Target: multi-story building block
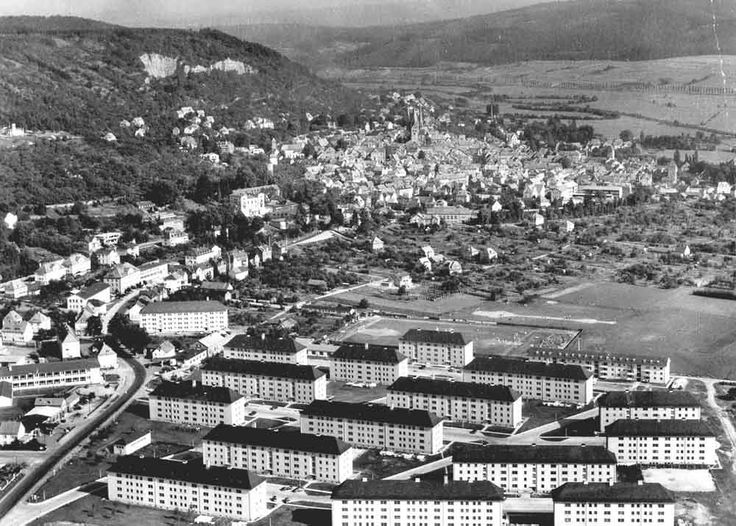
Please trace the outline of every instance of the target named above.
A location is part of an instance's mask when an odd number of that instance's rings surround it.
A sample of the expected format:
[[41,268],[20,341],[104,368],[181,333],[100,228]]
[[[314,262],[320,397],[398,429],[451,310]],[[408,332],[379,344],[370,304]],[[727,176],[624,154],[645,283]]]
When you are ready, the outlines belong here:
[[285,363],[230,359],[214,357],[204,363],[201,370],[202,382],[206,385],[227,387],[236,391],[249,398],[286,402],[309,403],[315,400],[323,400],[327,399],[326,388],[326,374],[315,367]]
[[616,481],[617,477],[615,455],[602,446],[560,446],[535,445],[493,445],[482,448],[464,449],[453,454],[453,479],[466,481],[485,480],[492,482],[508,493],[532,492],[548,493],[566,482],[603,482]]
[[674,513],[675,499],[672,493],[658,483],[581,483],[567,483],[552,491],[554,526],[601,526],[647,524],[669,526],[674,525]]
[[207,467],[197,461],[182,462],[134,456],[122,456],[107,470],[108,499],[116,502],[168,510],[193,511],[198,514],[225,517],[241,521],[253,521],[267,514],[266,481],[254,473],[245,470],[222,467]]
[[213,427],[219,424],[238,425],[245,423],[245,398],[234,390],[223,387],[210,386],[189,382],[176,383],[164,381],[155,388],[149,395],[150,420]]
[[463,367],[473,359],[473,340],[467,341],[461,333],[450,331],[411,329],[399,339],[399,351],[413,360],[420,362],[433,364],[450,365],[454,367]]
[[331,380],[359,383],[391,384],[399,378],[408,375],[408,358],[393,347],[364,344],[343,344],[331,355],[330,364]]
[[300,414],[300,428],[303,433],[333,436],[360,447],[381,448],[397,451],[427,454],[437,453],[442,447],[442,420],[429,411],[400,408],[391,408],[385,405],[361,403],[319,401],[311,402]]
[[477,482],[401,480],[346,480],[332,492],[332,526],[383,526],[387,525],[458,526],[501,526],[504,522],[502,507],[504,497],[502,490],[490,482],[482,481]]
[[463,369],[463,381],[505,385],[520,393],[525,398],[582,405],[590,403],[593,397],[593,375],[581,366],[575,365],[552,364],[499,357],[477,357]]
[[606,427],[617,420],[661,419],[684,420],[701,420],[701,405],[692,394],[686,391],[675,391],[657,390],[655,391],[615,391],[604,393],[597,401],[599,408],[600,432],[605,431]]
[[290,337],[274,337],[263,334],[256,336],[244,334],[237,334],[224,345],[223,357],[247,360],[258,360],[307,365],[307,347]]
[[387,405],[392,406],[427,410],[452,420],[476,423],[489,423],[495,426],[507,428],[515,428],[522,423],[522,396],[506,386],[441,380],[418,377],[403,377],[398,379],[388,388]]
[[146,305],[140,312],[140,324],[149,334],[170,333],[201,333],[217,331],[228,327],[228,308],[217,301],[179,301],[177,302],[156,302]]
[[202,442],[203,460],[206,465],[220,465],[249,470],[262,474],[297,479],[312,479],[326,482],[341,483],[353,475],[353,450],[350,445],[334,437],[256,428],[220,425],[205,436]]
[[713,466],[718,464],[717,453],[718,444],[715,434],[706,423],[696,420],[618,420],[606,427],[605,432],[608,449],[615,454],[620,464]]
[[532,360],[541,361],[547,363],[558,363],[570,365],[580,365],[592,372],[596,378],[608,380],[620,380],[644,382],[658,384],[668,384],[670,380],[670,357],[649,357],[601,352],[586,352],[563,349],[533,348],[528,351],[528,357]]
[[0,381],[6,381],[11,383],[14,391],[19,391],[52,387],[64,387],[69,386],[98,384],[103,382],[99,361],[95,358],[90,359],[68,360],[64,361],[22,365],[12,365],[7,368],[0,368]]

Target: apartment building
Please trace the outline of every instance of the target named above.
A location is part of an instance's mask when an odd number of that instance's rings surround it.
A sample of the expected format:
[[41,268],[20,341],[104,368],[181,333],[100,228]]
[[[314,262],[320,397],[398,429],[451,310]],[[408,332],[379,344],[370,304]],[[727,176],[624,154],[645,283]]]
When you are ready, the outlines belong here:
[[383,526],[387,525],[444,526],[500,526],[504,524],[502,506],[504,497],[501,489],[489,482],[440,481],[400,480],[346,480],[332,492],[332,526]]
[[353,450],[350,445],[334,437],[256,428],[219,425],[204,437],[202,442],[203,460],[206,465],[218,465],[250,470],[257,473],[295,479],[311,479],[339,484],[353,475]]
[[605,431],[606,427],[617,420],[663,419],[680,420],[701,420],[701,405],[689,391],[678,391],[656,390],[653,391],[617,391],[604,393],[597,401],[599,408],[600,432]]
[[319,400],[313,402],[300,412],[300,430],[304,433],[333,436],[359,447],[380,448],[411,453],[432,454],[437,453],[442,447],[443,428],[441,419],[434,414],[427,411],[402,408],[392,408],[384,405],[365,403],[333,402]]
[[284,363],[229,359],[214,357],[204,363],[201,370],[202,382],[206,385],[227,387],[236,391],[249,398],[288,402],[309,403],[315,400],[323,400],[327,398],[326,389],[326,374],[315,367]]
[[210,246],[203,246],[192,248],[185,256],[185,266],[192,267],[210,262],[212,260],[217,261],[221,259],[222,255],[222,251],[220,247],[216,245]]
[[450,331],[415,329],[409,329],[399,340],[399,351],[406,356],[415,361],[432,364],[449,365],[456,367],[463,367],[473,359],[473,340],[467,341],[461,333]]
[[547,363],[557,363],[582,366],[591,372],[596,378],[608,380],[619,380],[634,381],[658,384],[668,384],[670,380],[670,357],[648,357],[600,352],[583,352],[574,350],[539,348],[533,348],[528,351],[529,360],[541,361]]
[[11,383],[14,391],[19,391],[52,387],[62,387],[78,385],[86,385],[104,383],[99,362],[95,357],[90,359],[84,359],[21,365],[16,365],[0,368],[0,382],[5,381]]
[[156,260],[143,264],[138,267],[140,283],[148,285],[160,284],[163,283],[169,274],[169,266],[168,262]]
[[718,464],[716,451],[719,446],[714,431],[705,423],[698,420],[651,420],[618,420],[606,427],[605,431],[607,448],[615,454],[620,464],[713,466]]
[[110,500],[127,504],[168,510],[193,511],[198,515],[219,516],[241,521],[253,521],[267,514],[267,498],[265,481],[254,473],[245,470],[222,467],[208,467],[197,461],[182,462],[134,456],[121,456],[107,471],[108,496]]
[[567,483],[552,491],[554,526],[591,526],[634,525],[645,524],[671,526],[675,523],[674,511],[675,499],[673,494],[658,483]]
[[514,429],[521,424],[522,414],[522,396],[506,386],[432,379],[424,377],[404,377],[396,380],[388,389],[387,398],[387,405],[391,406],[426,410],[454,421],[477,423],[489,423],[495,426]]
[[331,380],[359,383],[391,384],[399,378],[408,375],[408,358],[394,347],[366,344],[351,344],[347,343],[340,346],[330,357],[330,364]]
[[224,356],[228,358],[248,360],[258,360],[305,365],[307,364],[307,347],[289,337],[275,337],[264,334],[253,336],[245,334],[237,334],[224,345]]
[[177,383],[164,381],[155,388],[149,395],[150,420],[214,427],[219,424],[238,425],[245,423],[245,411],[246,401],[244,397],[234,390],[222,387],[204,385],[193,382],[187,382]]
[[603,446],[511,445],[495,445],[482,448],[463,449],[453,454],[453,479],[467,481],[486,480],[494,483],[508,493],[532,492],[547,493],[568,482],[602,482],[617,481],[616,456]]
[[97,301],[103,304],[111,303],[111,287],[108,283],[97,282],[80,290],[71,292],[66,301],[67,309],[76,312],[81,312],[90,301]]
[[122,294],[134,287],[140,285],[140,272],[137,267],[129,263],[116,264],[104,277],[103,281],[110,286],[112,294]]
[[472,382],[506,385],[526,398],[582,405],[590,403],[593,397],[593,377],[591,373],[579,365],[552,364],[493,356],[495,357],[477,357],[463,369],[463,381]]
[[217,331],[228,328],[228,312],[227,307],[217,301],[179,301],[177,302],[155,302],[147,305],[140,311],[140,324],[149,334],[170,333],[201,333]]

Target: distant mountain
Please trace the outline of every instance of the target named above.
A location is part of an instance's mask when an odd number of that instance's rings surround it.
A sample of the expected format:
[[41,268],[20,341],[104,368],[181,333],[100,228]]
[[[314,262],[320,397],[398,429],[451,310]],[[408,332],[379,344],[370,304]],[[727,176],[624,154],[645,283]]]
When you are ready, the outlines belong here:
[[445,61],[494,65],[529,60],[581,60],[585,59],[646,60],[680,56],[736,54],[736,3],[732,0],[595,0],[572,0],[567,2],[550,2],[497,13],[452,20],[402,26],[361,28],[357,29],[313,28],[308,29],[283,26],[256,26],[225,29],[231,33],[273,45],[290,56],[303,59],[314,68],[334,66],[352,68],[383,66],[408,67],[426,67]]
[[0,123],[14,122],[26,128],[60,130],[81,134],[99,134],[116,129],[121,120],[140,116],[152,124],[169,121],[180,106],[201,107],[211,113],[226,116],[232,125],[244,121],[255,113],[261,116],[275,116],[281,113],[338,112],[355,103],[356,95],[336,84],[321,79],[277,52],[260,44],[245,42],[216,30],[130,29],[87,20],[64,17],[13,17],[0,19]]

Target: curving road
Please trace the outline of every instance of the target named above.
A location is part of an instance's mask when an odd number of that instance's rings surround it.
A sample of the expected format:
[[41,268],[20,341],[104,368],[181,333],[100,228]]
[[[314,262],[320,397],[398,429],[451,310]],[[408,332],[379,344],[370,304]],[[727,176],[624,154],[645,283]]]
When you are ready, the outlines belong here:
[[[105,409],[86,421],[74,430],[73,436],[69,436],[40,463],[34,466],[0,501],[0,519],[6,516],[11,509],[29,495],[44,476],[56,467],[63,460],[66,455],[76,447],[96,429],[103,427],[116,417],[119,412],[125,409],[135,395],[142,386],[146,377],[146,370],[138,361],[127,355],[119,355],[133,370],[134,376],[133,382],[125,388],[124,392]],[[1,524],[13,524],[4,520],[0,520]]]

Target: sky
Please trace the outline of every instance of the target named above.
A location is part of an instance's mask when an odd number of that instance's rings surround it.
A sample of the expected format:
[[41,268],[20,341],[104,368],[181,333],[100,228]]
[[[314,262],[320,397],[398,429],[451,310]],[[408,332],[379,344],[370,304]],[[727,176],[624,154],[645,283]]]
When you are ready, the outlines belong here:
[[[221,0],[214,1],[199,0],[0,0],[0,16],[17,15],[58,15],[77,16],[130,26],[148,26],[171,27],[230,25],[263,22],[296,22],[331,25],[367,25],[381,23],[403,23],[442,18],[453,18],[491,12],[536,3],[541,0]],[[350,8],[361,7],[360,21],[350,16]],[[366,15],[366,6],[375,7],[375,16]],[[392,13],[401,11],[400,18],[393,20]]]

